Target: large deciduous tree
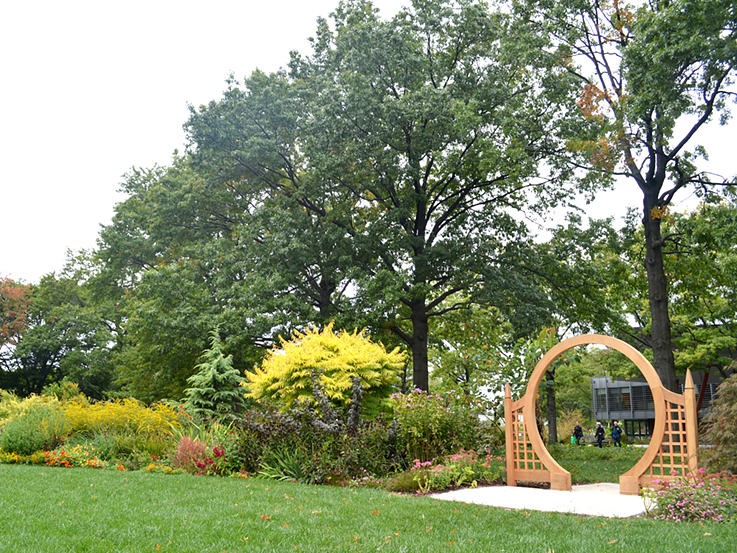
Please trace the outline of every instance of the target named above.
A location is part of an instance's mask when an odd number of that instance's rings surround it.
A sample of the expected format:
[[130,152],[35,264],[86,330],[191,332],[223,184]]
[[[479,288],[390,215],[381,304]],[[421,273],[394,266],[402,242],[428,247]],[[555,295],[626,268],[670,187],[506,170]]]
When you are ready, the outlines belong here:
[[28,311],[30,307],[30,298],[32,290],[30,286],[14,281],[9,278],[0,276],[0,349],[7,345],[15,345],[28,324]]
[[125,319],[120,351],[114,357],[118,383],[127,392],[147,401],[181,396],[200,354],[208,346],[205,337],[210,329],[220,325],[223,337],[234,356],[234,366],[240,370],[251,365],[259,356],[253,345],[262,345],[272,328],[284,322],[283,312],[273,307],[274,299],[256,292],[261,281],[270,279],[269,273],[255,279],[251,259],[239,249],[235,218],[242,214],[235,213],[221,193],[207,188],[202,177],[191,168],[186,157],[177,157],[171,167],[131,171],[125,178],[121,189],[130,197],[117,206],[113,221],[102,230],[96,255],[100,265],[93,282],[100,295],[114,299]]
[[70,260],[65,270],[57,277],[54,273],[44,276],[34,288],[28,312],[28,326],[14,348],[5,368],[0,374],[0,386],[23,396],[33,393],[39,394],[45,386],[61,381],[65,377],[79,385],[80,390],[91,397],[100,398],[110,389],[112,374],[109,360],[115,341],[116,326],[115,317],[102,305],[92,300],[90,290],[86,285],[87,276],[82,268],[73,269],[74,260]]
[[671,308],[671,319],[673,323],[676,367],[682,371],[688,368],[692,370],[717,371],[724,378],[728,377],[730,367],[734,371],[734,361],[737,357],[737,261],[737,252],[734,245],[737,241],[737,199],[734,194],[729,194],[727,200],[714,203],[705,200],[694,213],[673,215],[668,222],[666,232],[673,233],[678,242],[678,251],[666,258],[666,271],[674,276],[670,285]]
[[737,13],[732,0],[650,0],[635,8],[619,1],[605,2],[590,0],[521,0],[515,3],[518,17],[538,24],[541,31],[552,39],[548,48],[568,60],[570,72],[582,82],[581,109],[593,120],[600,124],[602,133],[596,141],[580,140],[576,146],[587,153],[595,166],[628,178],[642,194],[642,219],[644,226],[645,261],[651,318],[651,343],[654,366],[666,388],[675,389],[676,379],[668,304],[667,280],[663,259],[670,238],[661,231],[663,213],[678,192],[688,187],[702,190],[710,186],[728,184],[727,180],[698,169],[695,162],[697,155],[706,153],[695,142],[696,133],[717,117],[724,124],[729,117],[728,105],[737,62]]
[[[695,211],[684,213],[664,213],[661,224],[664,232],[670,236],[676,247],[669,252],[664,261],[666,273],[671,276],[668,289],[669,297],[669,316],[671,320],[675,365],[679,375],[683,375],[686,369],[719,372],[725,379],[737,355],[737,298],[734,284],[737,277],[737,257],[733,247],[737,239],[737,209],[734,192],[723,195],[709,194]],[[648,347],[651,323],[642,257],[642,225],[631,219],[622,232],[622,256],[630,270],[620,279],[624,284],[622,291],[627,298],[623,308],[637,324],[640,330],[630,334],[632,339]]]
[[[526,211],[543,211],[574,192],[569,161],[577,153],[566,147],[565,137],[586,132],[574,102],[573,80],[559,57],[539,52],[534,34],[521,32],[503,12],[491,12],[482,1],[419,1],[385,22],[368,1],[341,2],[333,15],[333,26],[321,20],[310,57],[293,56],[289,75],[253,75],[242,90],[233,84],[221,101],[194,110],[187,126],[195,159],[219,186],[231,186],[249,200],[249,213],[273,212],[268,237],[285,236],[297,252],[312,252],[314,259],[332,260],[309,281],[329,299],[346,284],[353,284],[353,310],[398,335],[412,351],[414,385],[428,389],[428,339],[432,318],[476,304],[491,305],[516,316],[516,321],[534,328],[546,317],[547,300],[520,265],[529,252],[527,232],[522,220]],[[311,222],[306,232],[289,231],[295,213]],[[259,243],[267,233],[249,233],[243,237]],[[301,274],[307,277],[306,264],[301,265]]]

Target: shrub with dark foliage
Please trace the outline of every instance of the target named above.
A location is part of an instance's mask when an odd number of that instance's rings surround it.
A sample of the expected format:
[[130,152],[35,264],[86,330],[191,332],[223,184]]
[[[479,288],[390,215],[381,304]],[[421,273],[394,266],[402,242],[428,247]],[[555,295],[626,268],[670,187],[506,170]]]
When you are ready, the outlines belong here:
[[353,383],[352,402],[345,416],[337,412],[325,395],[316,375],[312,380],[316,409],[305,403],[297,402],[285,412],[277,411],[272,405],[247,410],[238,422],[241,449],[240,454],[245,461],[244,468],[250,472],[260,472],[277,477],[289,477],[291,473],[295,479],[313,483],[335,482],[354,477],[386,474],[391,470],[392,446],[389,426],[382,416],[369,421],[360,416],[362,395],[360,380],[354,379]]

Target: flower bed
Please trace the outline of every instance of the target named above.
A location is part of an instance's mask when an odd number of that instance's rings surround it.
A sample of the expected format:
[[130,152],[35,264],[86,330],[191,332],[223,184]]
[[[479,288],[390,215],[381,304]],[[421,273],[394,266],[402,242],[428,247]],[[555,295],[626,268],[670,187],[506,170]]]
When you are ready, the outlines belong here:
[[737,522],[737,476],[724,472],[716,474],[705,474],[705,469],[700,469],[695,475],[691,474],[668,481],[656,481],[656,488],[643,490],[649,514],[657,519],[679,522]]

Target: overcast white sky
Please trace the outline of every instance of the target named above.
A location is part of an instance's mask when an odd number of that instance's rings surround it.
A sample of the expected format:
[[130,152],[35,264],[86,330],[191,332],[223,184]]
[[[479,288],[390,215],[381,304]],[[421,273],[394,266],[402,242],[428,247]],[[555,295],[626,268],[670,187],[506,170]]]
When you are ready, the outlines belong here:
[[[115,204],[125,199],[117,193],[122,175],[131,168],[169,164],[173,151],[185,147],[182,126],[188,115],[187,104],[201,105],[219,97],[230,71],[240,78],[258,68],[271,73],[287,64],[290,50],[309,51],[308,37],[314,35],[316,17],[329,15],[339,0],[207,0],[131,0],[119,3],[75,0],[7,1],[0,3],[0,231],[0,275],[33,284],[45,274],[63,268],[67,249],[93,248],[101,225],[110,222]],[[717,167],[730,174],[734,173],[734,123],[731,129],[721,129],[712,140],[722,152],[711,155]],[[639,196],[622,191],[598,202],[595,215],[623,214],[627,205],[638,205]],[[387,18],[410,0],[373,0]]]

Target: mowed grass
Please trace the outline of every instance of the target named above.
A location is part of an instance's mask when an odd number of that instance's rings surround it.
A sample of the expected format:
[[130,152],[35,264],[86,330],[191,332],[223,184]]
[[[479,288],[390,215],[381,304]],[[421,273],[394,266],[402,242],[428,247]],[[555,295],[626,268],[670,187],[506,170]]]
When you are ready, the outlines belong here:
[[140,552],[159,551],[182,552],[306,552],[366,552],[370,551],[423,552],[455,551],[474,552],[613,552],[617,551],[712,552],[737,551],[737,524],[678,524],[641,518],[620,520],[499,509],[366,489],[349,489],[300,485],[259,479],[237,479],[100,470],[0,465],[0,552]]
[[548,447],[551,454],[560,465],[571,473],[572,483],[587,483],[606,482],[619,483],[619,476],[631,469],[640,459],[645,452],[647,448],[635,447],[616,448],[612,447],[599,448],[592,446],[579,446],[557,445]]

